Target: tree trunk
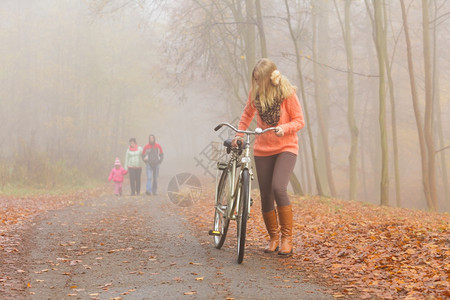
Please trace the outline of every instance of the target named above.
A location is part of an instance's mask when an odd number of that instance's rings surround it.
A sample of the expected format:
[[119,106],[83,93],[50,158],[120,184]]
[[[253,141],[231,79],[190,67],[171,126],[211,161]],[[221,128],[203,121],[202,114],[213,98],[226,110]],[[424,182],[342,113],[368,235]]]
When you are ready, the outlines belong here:
[[381,161],[381,168],[380,195],[380,205],[389,205],[389,189],[388,166],[388,149],[386,123],[386,112],[385,77],[385,59],[383,50],[385,41],[386,41],[385,32],[383,28],[383,22],[381,1],[373,1],[374,8],[375,32],[375,37],[379,71],[379,121],[381,152],[382,156]]
[[[385,39],[383,42],[383,52],[387,78],[388,78],[389,93],[391,110],[392,137],[393,141],[393,152],[395,184],[396,198],[396,206],[401,208],[401,194],[399,169],[398,156],[398,143],[397,132],[396,111],[394,91],[394,85],[392,77],[391,67],[391,63],[389,61],[387,47],[387,42]],[[387,14],[385,1],[383,4],[384,28],[387,28]],[[386,39],[386,33],[382,36]]]
[[261,56],[264,57],[268,57],[267,49],[265,32],[264,27],[264,23],[262,18],[261,5],[260,0],[256,0],[255,2],[256,8],[257,28],[258,27],[259,36],[261,48]]
[[349,156],[349,166],[350,170],[349,181],[349,200],[356,200],[357,184],[358,186],[357,177],[357,168],[358,162],[357,158],[358,150],[358,139],[359,131],[356,125],[354,107],[355,100],[354,89],[354,77],[353,72],[354,68],[353,63],[353,55],[350,23],[351,17],[350,12],[351,0],[345,0],[345,40],[347,55],[348,75],[347,73],[348,91],[348,112],[347,119],[351,135],[351,148]]
[[[439,73],[439,64],[437,64],[438,51],[437,44],[437,26],[433,26],[433,51],[434,49],[433,58],[433,92],[434,90],[433,96],[435,107],[436,125],[439,142],[439,148],[443,148],[445,147],[441,113],[441,108],[440,93],[439,86],[440,88]],[[448,188],[449,183],[446,164],[446,158],[445,151],[442,151],[438,154],[440,158],[440,163],[442,175],[442,180],[445,202],[450,202],[449,187]],[[437,12],[434,10],[434,17],[437,17]],[[436,5],[436,1],[433,1],[434,5]]]
[[424,62],[425,88],[425,108],[424,131],[428,157],[429,175],[428,175],[430,191],[430,209],[434,211],[437,210],[436,172],[435,171],[435,152],[433,136],[433,104],[432,89],[431,64],[429,23],[428,6],[427,0],[422,0],[422,10],[423,40]]
[[245,47],[247,67],[248,67],[247,80],[250,80],[252,74],[251,73],[256,63],[256,47],[255,42],[256,40],[254,18],[255,13],[254,0],[246,0],[245,3],[246,18],[245,35]]
[[292,175],[290,179],[290,182],[294,192],[294,194],[302,196],[304,196],[304,192],[300,182],[297,177],[293,172]]
[[[308,151],[306,147],[305,147],[303,151],[301,151],[302,154],[304,159],[304,163],[303,163],[302,167],[304,167],[304,172],[303,172],[305,180],[304,181],[304,185],[306,185],[305,189],[305,193],[311,193],[312,189],[311,176],[309,175],[312,175],[310,169],[310,161],[308,158]],[[304,134],[298,133],[298,137],[300,141],[301,145],[306,145],[306,139]]]
[[404,0],[400,0],[405,38],[407,51],[408,66],[412,98],[419,140],[420,152],[421,157],[422,175],[422,179],[426,201],[429,208],[430,208],[432,204],[430,195],[430,191],[428,175],[428,169],[427,158],[424,133],[422,123],[420,110],[418,102],[417,87],[415,81],[414,67],[413,63],[412,54],[412,49],[409,34],[409,30],[406,11]]
[[[336,191],[331,166],[330,150],[328,140],[328,131],[326,119],[326,114],[324,109],[327,105],[329,95],[328,92],[328,78],[324,69],[319,68],[318,64],[313,64],[315,87],[315,99],[317,116],[317,120],[319,128],[319,137],[317,151],[317,155],[319,158],[319,174],[326,173],[320,177],[325,179],[321,181],[328,186],[329,190],[324,193],[330,193],[333,197],[336,196]],[[318,35],[326,34],[328,30],[327,15],[323,16],[326,10],[321,7],[322,1],[315,1],[313,7],[313,26],[313,56],[315,61],[320,61],[326,63],[327,55],[327,47],[318,44],[322,42],[321,38],[328,40],[326,37],[322,37]],[[318,20],[318,25],[316,25],[316,20]],[[315,18],[318,14],[319,18]]]
[[358,152],[358,139],[359,131],[355,119],[354,105],[355,101],[354,76],[353,72],[354,68],[353,63],[353,54],[350,21],[351,20],[350,9],[352,1],[350,0],[345,0],[344,21],[342,22],[336,1],[334,2],[340,23],[345,45],[347,64],[347,87],[348,91],[347,110],[347,121],[349,128],[351,140],[350,153],[348,158],[349,160],[349,200],[356,200],[357,184],[357,166],[358,162],[357,158]]

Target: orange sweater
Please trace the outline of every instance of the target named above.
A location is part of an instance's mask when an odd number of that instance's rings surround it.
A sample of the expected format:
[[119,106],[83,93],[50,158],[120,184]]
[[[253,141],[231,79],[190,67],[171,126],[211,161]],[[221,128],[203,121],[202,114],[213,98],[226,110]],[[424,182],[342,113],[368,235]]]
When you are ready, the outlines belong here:
[[[281,137],[277,137],[273,131],[268,132],[256,136],[254,147],[254,156],[269,156],[284,152],[290,152],[296,155],[298,154],[298,141],[297,132],[304,127],[303,113],[297,96],[294,92],[290,97],[284,100],[281,105],[280,112],[280,119],[278,124],[283,130],[285,134]],[[257,115],[257,126],[263,129],[271,127],[263,121],[257,112],[257,110],[249,96],[248,100],[245,107],[239,123],[238,129],[243,130],[247,130],[256,113]]]

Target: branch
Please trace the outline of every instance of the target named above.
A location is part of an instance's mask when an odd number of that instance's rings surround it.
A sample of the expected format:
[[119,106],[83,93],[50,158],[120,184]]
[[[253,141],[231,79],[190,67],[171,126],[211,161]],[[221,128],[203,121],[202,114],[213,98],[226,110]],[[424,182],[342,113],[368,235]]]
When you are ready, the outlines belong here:
[[437,153],[449,148],[450,148],[450,145],[447,146],[435,151],[435,153]]
[[[334,70],[340,72],[345,73],[349,73],[349,71],[336,68],[326,64],[318,62],[312,59],[308,56],[300,55],[301,58],[304,58],[310,61],[323,67],[326,67]],[[354,72],[350,72],[356,75],[370,78],[373,77],[381,77],[378,75],[364,74],[362,73]],[[289,54],[285,52],[282,52],[283,57],[293,56],[293,54]]]
[[450,12],[446,12],[448,13],[443,14],[431,21],[429,21],[430,24],[433,23],[437,22],[438,20],[448,15],[450,15]]

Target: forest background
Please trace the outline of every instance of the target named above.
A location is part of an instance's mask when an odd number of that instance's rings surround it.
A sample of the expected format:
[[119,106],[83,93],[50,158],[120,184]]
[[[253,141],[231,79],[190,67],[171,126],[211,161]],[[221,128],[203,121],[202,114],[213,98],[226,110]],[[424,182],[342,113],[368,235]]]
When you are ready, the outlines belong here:
[[270,57],[298,89],[297,93],[304,111],[306,127],[299,133],[300,150],[291,187],[294,193],[337,197],[386,205],[445,211],[450,211],[448,170],[450,166],[450,111],[449,66],[450,2],[445,0],[418,1],[320,0],[313,1],[207,0],[165,1],[135,0],[43,0],[37,1],[5,0],[0,2],[0,99],[1,103],[0,116],[0,188],[2,193],[10,193],[17,189],[54,189],[89,185],[105,180],[116,156],[123,160],[129,137],[136,137],[140,145],[146,144],[149,133],[155,134],[165,153],[164,172],[168,177],[186,171],[205,177],[215,173],[210,154],[211,141],[220,141],[227,133],[219,135],[212,129],[221,121],[237,122],[247,97],[252,68],[260,57]]

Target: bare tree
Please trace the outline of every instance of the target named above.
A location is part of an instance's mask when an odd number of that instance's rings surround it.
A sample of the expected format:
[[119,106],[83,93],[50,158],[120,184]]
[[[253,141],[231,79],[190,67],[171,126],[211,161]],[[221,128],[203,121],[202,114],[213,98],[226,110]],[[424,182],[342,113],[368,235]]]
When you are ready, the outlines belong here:
[[[328,75],[325,68],[321,68],[318,64],[313,64],[315,88],[314,93],[317,119],[319,127],[319,135],[317,153],[319,160],[319,172],[325,172],[323,183],[328,187],[332,196],[336,196],[336,190],[332,173],[329,140],[326,108],[328,105],[329,96],[328,83]],[[314,1],[312,7],[313,7],[312,18],[312,51],[314,60],[326,63],[328,55],[328,47],[326,47],[324,42],[328,40],[328,19],[326,3],[322,1]]]
[[356,200],[357,182],[357,166],[358,162],[357,158],[358,152],[358,139],[359,131],[355,119],[355,108],[354,110],[355,100],[354,75],[353,72],[354,68],[353,57],[352,39],[350,23],[351,18],[350,11],[352,0],[345,0],[344,20],[342,21],[336,1],[334,2],[345,44],[347,64],[347,81],[348,93],[347,120],[350,132],[351,140],[351,144],[349,158],[349,200]]
[[[438,56],[439,52],[438,43],[438,31],[437,33],[438,24],[436,24],[437,16],[438,12],[437,1],[435,0],[430,2],[430,5],[433,5],[433,12],[434,20],[430,23],[433,24],[432,30],[433,36],[433,96],[435,107],[436,124],[438,137],[439,141],[439,146],[441,149],[445,148],[444,135],[443,131],[442,118],[441,100],[440,87],[440,66],[438,62],[439,57]],[[446,164],[446,151],[436,151],[440,158],[440,164],[442,176],[442,183],[444,192],[444,196],[447,202],[450,202],[450,196],[448,174]]]
[[424,134],[427,148],[428,166],[429,175],[428,173],[430,193],[429,208],[432,210],[437,210],[436,174],[435,167],[435,151],[433,133],[433,106],[434,101],[433,96],[432,72],[430,44],[429,14],[428,5],[428,0],[422,0],[422,15],[423,37],[424,72],[425,78],[425,107],[424,130]]
[[171,13],[171,25],[168,37],[167,50],[171,57],[175,58],[175,63],[181,74],[186,73],[191,73],[199,68],[218,74],[223,78],[234,99],[230,102],[232,115],[238,115],[247,98],[246,93],[249,88],[248,84],[251,71],[256,62],[257,53],[256,40],[256,27],[261,36],[263,32],[263,23],[257,25],[255,18],[255,4],[251,1],[213,1],[207,2],[195,0],[183,3],[183,9],[178,8]]
[[267,49],[266,38],[264,27],[264,23],[263,21],[261,5],[260,0],[255,0],[256,10],[256,17],[259,36],[261,47],[261,56],[263,57],[267,57],[268,55]]
[[400,0],[401,7],[402,13],[403,25],[406,43],[407,56],[412,99],[419,141],[421,159],[422,173],[422,179],[424,190],[425,197],[428,205],[428,207],[432,207],[429,178],[429,166],[427,160],[427,152],[423,126],[422,123],[422,118],[418,101],[417,86],[415,80],[415,76],[411,43],[410,39],[408,22],[405,4],[404,5],[404,0]]
[[380,205],[389,205],[389,191],[388,152],[388,148],[386,124],[386,101],[385,78],[385,54],[386,32],[383,26],[384,22],[382,5],[384,1],[380,1],[374,0],[373,3],[374,11],[375,33],[375,43],[377,52],[379,72],[379,122],[380,134],[381,156],[382,154],[381,163],[380,199]]
[[[387,45],[387,37],[385,32],[385,39],[382,50],[383,52],[385,66],[388,83],[391,112],[392,139],[393,145],[393,153],[394,175],[395,181],[396,203],[397,207],[401,207],[401,198],[400,175],[398,157],[398,148],[397,125],[397,117],[395,96],[394,89],[394,82],[392,76],[392,64],[389,60]],[[388,26],[387,18],[388,14],[386,3],[387,2],[383,2],[384,27],[386,31]]]

